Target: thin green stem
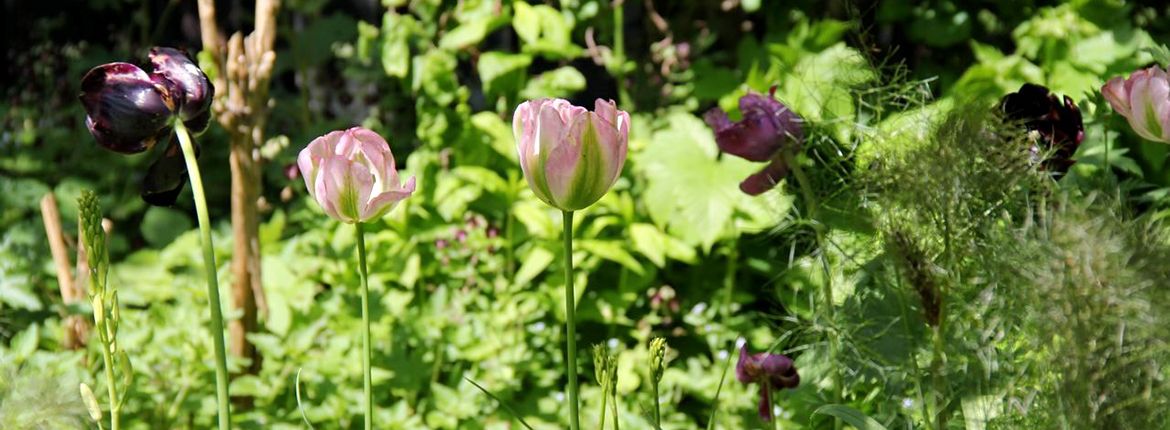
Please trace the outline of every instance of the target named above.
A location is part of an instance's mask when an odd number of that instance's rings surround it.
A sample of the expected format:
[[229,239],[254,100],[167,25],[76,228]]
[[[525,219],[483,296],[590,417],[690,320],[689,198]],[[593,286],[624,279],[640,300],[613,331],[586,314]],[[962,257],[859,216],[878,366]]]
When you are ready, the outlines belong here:
[[[828,258],[824,227],[819,218],[819,203],[811,187],[811,183],[806,176],[795,155],[789,148],[780,152],[784,162],[790,169],[796,179],[807,208],[807,216],[814,231],[824,275],[822,286],[823,313],[830,326],[828,330],[830,359],[830,377],[832,393],[832,399],[835,404],[841,404],[842,400],[841,391],[841,378],[839,368],[839,339],[836,332],[835,323],[831,264]],[[834,417],[834,428],[841,428],[841,421]]]
[[110,341],[107,335],[105,323],[100,323],[96,327],[99,331],[99,336],[102,343],[101,350],[105,371],[110,408],[112,430],[119,430],[120,426],[120,403],[118,399],[116,384],[116,380],[113,368],[114,364],[110,347]]
[[615,63],[613,72],[617,82],[617,86],[619,94],[619,100],[624,109],[629,110],[633,109],[629,93],[625,84],[625,73],[626,59],[624,45],[624,11],[623,13],[624,0],[614,0],[613,5],[614,47],[614,55],[613,59]]
[[[611,408],[612,414],[613,430],[620,430],[619,422],[618,405],[618,400],[616,394],[616,388],[611,385],[609,392],[612,397]],[[612,378],[616,378],[616,366],[613,370],[614,374],[613,374]],[[617,384],[614,380],[611,384]]]
[[573,211],[563,211],[563,241],[565,264],[566,331],[567,343],[568,396],[570,412],[570,430],[579,430],[578,397],[578,375],[576,357],[577,353],[576,344],[575,295],[573,284],[573,266],[572,245]]
[[369,295],[367,269],[366,254],[364,239],[363,223],[358,222],[355,226],[361,288],[362,336],[362,356],[364,399],[364,429],[373,430],[372,376],[371,369],[371,351],[369,305]]
[[652,377],[652,384],[654,399],[654,409],[655,427],[657,430],[661,430],[661,422],[659,382]]
[[604,430],[605,426],[606,411],[608,398],[609,398],[608,386],[607,382],[599,381],[602,389],[602,397],[600,414],[598,428],[600,430]]
[[936,430],[943,430],[946,426],[947,417],[943,410],[945,399],[945,388],[944,384],[945,380],[942,374],[942,355],[943,351],[942,334],[942,326],[937,326],[933,328],[933,341],[931,369],[933,390],[934,391],[933,402],[933,406],[935,417],[934,421],[936,425]]
[[763,383],[766,397],[768,401],[767,405],[768,409],[767,414],[770,418],[771,425],[773,430],[779,430],[778,423],[777,424],[778,419],[775,415],[774,398],[774,394],[771,390],[771,387],[768,378],[763,378]]
[[175,130],[183,152],[194,197],[203,250],[204,264],[208,287],[209,305],[211,316],[211,335],[214,348],[218,414],[218,429],[223,430],[231,430],[231,417],[229,399],[229,384],[225,346],[223,318],[217,278],[217,273],[207,205],[199,168],[190,136],[182,121],[174,121]]

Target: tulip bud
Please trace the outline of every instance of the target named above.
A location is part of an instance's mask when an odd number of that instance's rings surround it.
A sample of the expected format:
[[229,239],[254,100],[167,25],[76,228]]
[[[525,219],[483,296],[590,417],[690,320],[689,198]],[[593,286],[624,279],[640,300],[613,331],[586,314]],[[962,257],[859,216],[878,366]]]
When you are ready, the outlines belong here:
[[214,88],[205,74],[185,53],[177,49],[164,47],[153,47],[150,52],[149,57],[154,69],[151,79],[167,88],[176,112],[190,131],[197,134],[205,130],[209,123],[214,92]]
[[564,99],[539,99],[525,102],[516,108],[513,120],[513,129],[522,170],[531,188],[539,199],[552,206],[565,211],[579,210],[589,206],[601,198],[619,177],[626,158],[629,129],[629,114],[616,109],[615,102],[597,99],[594,112],[572,105]]
[[400,183],[393,156],[387,143],[381,136],[367,129],[356,127],[341,131],[335,131],[312,141],[298,156],[298,165],[310,194],[330,217],[348,223],[365,222],[381,218],[400,201],[410,196],[416,187],[413,175],[405,184]]
[[142,152],[152,147],[171,132],[168,123],[171,117],[171,108],[164,96],[164,89],[140,68],[130,63],[110,63],[93,68],[82,78],[80,99],[88,114],[86,121],[87,126],[99,145],[117,152],[129,154]]
[[735,371],[737,379],[743,383],[757,383],[760,387],[759,415],[766,420],[772,420],[771,401],[771,389],[794,388],[799,385],[800,379],[793,362],[788,356],[763,352],[749,355],[746,342],[741,346],[740,356]]
[[1133,72],[1127,79],[1116,77],[1107,82],[1101,89],[1102,93],[1114,110],[1126,118],[1134,131],[1145,139],[1170,144],[1170,81],[1165,70],[1157,66]]
[[1008,120],[1020,123],[1028,130],[1030,143],[1029,151],[1034,159],[1039,162],[1044,170],[1062,175],[1076,162],[1072,159],[1084,137],[1082,116],[1076,104],[1067,96],[1060,98],[1044,86],[1028,83],[1022,86],[1019,91],[1007,95],[1000,101],[1000,109]]
[[788,146],[797,146],[803,141],[802,120],[784,104],[774,99],[775,86],[768,95],[749,93],[740,98],[739,105],[742,118],[740,122],[732,122],[724,111],[717,108],[707,112],[704,116],[704,120],[715,132],[716,143],[721,151],[755,162],[770,162],[763,169],[745,179],[740,185],[741,191],[752,196],[761,194],[775,187],[788,173],[788,165],[784,162],[781,151]]

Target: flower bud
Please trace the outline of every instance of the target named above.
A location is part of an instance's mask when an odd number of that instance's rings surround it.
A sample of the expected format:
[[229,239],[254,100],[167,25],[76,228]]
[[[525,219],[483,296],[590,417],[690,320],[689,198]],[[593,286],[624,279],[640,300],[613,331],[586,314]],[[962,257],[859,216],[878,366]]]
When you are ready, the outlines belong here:
[[382,217],[400,201],[410,196],[415,190],[415,180],[413,176],[404,184],[400,183],[394,159],[388,144],[381,136],[367,129],[355,127],[342,131],[335,131],[312,141],[298,156],[298,165],[310,194],[330,217],[347,223],[366,222]]
[[760,387],[760,394],[759,413],[762,419],[772,420],[771,401],[771,390],[783,388],[794,388],[799,385],[800,379],[793,362],[788,356],[763,352],[750,355],[745,341],[741,346],[740,356],[735,369],[737,379],[743,383],[757,383]]
[[165,97],[164,89],[141,69],[132,64],[119,62],[101,65],[90,70],[82,79],[80,99],[87,112],[86,125],[101,147],[121,153],[131,154],[146,151],[171,132],[168,126],[173,109]]
[[565,211],[574,211],[590,206],[602,197],[617,180],[626,159],[629,128],[629,114],[616,109],[615,102],[597,99],[593,113],[562,99],[539,99],[525,102],[516,108],[513,120],[513,130],[517,145],[521,167],[530,187],[539,199],[552,206]]
[[[1059,98],[1045,87],[1029,83],[1023,85],[1019,91],[1007,95],[1001,100],[1000,107],[1007,120],[1020,122],[1028,131],[1029,136],[1040,136],[1032,141],[1029,151],[1040,162],[1044,170],[1064,175],[1075,162],[1072,158],[1084,137],[1082,116],[1076,104],[1068,97]],[[1041,160],[1041,156],[1048,157]]]
[[214,88],[205,74],[185,53],[175,48],[161,47],[153,47],[150,52],[149,57],[154,69],[151,76],[152,80],[167,88],[177,114],[191,132],[197,134],[205,130],[209,123],[214,92]]
[[755,162],[770,162],[763,169],[745,179],[740,185],[741,191],[752,196],[761,194],[775,187],[788,174],[788,165],[784,162],[781,151],[788,146],[797,146],[803,141],[802,120],[784,104],[774,99],[775,86],[767,96],[750,92],[739,99],[739,106],[742,117],[740,122],[732,122],[724,111],[717,108],[707,112],[704,116],[704,120],[715,132],[716,143],[721,151]]
[[1116,77],[1107,82],[1100,90],[1114,110],[1126,118],[1134,131],[1145,139],[1170,144],[1170,81],[1165,70],[1157,66],[1135,71],[1126,79]]

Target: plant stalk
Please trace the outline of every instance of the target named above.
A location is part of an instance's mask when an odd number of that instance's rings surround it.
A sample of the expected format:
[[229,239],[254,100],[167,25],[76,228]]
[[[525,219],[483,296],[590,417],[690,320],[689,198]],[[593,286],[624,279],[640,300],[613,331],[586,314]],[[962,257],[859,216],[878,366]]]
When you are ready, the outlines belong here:
[[613,73],[617,82],[617,86],[619,94],[619,100],[624,108],[628,110],[632,110],[633,106],[631,102],[629,92],[626,87],[625,82],[625,70],[626,58],[624,44],[624,0],[613,0],[614,49],[614,54],[613,61],[617,62],[614,68]]
[[655,430],[661,430],[661,424],[660,401],[659,382],[652,377],[652,386],[654,398],[654,408]]
[[174,120],[174,128],[183,152],[195,203],[202,244],[205,269],[208,287],[209,305],[211,316],[211,332],[214,349],[218,416],[218,429],[223,430],[231,430],[231,417],[229,399],[228,377],[224,335],[224,327],[215,260],[207,205],[199,168],[190,136],[182,121]]
[[95,327],[100,331],[99,334],[102,344],[101,351],[105,367],[105,373],[107,381],[107,389],[109,398],[111,421],[111,430],[120,430],[120,403],[118,397],[116,385],[116,380],[113,368],[114,364],[110,347],[110,342],[104,324],[100,324]]
[[[835,404],[842,404],[841,387],[842,380],[839,368],[839,339],[835,330],[835,320],[833,298],[832,275],[831,264],[828,258],[824,227],[819,218],[819,203],[811,188],[811,184],[791,149],[787,148],[780,152],[784,162],[790,169],[797,182],[807,208],[808,218],[814,231],[824,274],[824,281],[822,285],[822,295],[824,316],[831,326],[828,331],[830,355],[830,378],[832,389],[832,399]],[[835,430],[841,428],[841,421],[833,417]]]
[[355,224],[361,290],[362,332],[362,355],[364,402],[364,429],[373,430],[372,378],[371,367],[371,350],[369,308],[369,296],[366,253],[364,239],[363,223],[359,222]]
[[576,357],[577,353],[576,342],[575,297],[575,290],[573,284],[572,228],[573,224],[573,211],[563,211],[563,241],[565,264],[566,331],[567,345],[568,396],[570,412],[570,430],[580,430],[578,407],[578,375]]

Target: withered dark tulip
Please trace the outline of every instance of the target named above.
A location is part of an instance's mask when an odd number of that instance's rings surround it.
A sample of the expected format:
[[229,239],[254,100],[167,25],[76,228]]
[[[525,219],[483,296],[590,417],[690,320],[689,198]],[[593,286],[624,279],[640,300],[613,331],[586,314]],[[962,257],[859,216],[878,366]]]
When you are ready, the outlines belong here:
[[180,118],[191,132],[198,134],[205,130],[209,123],[214,92],[214,88],[205,74],[187,55],[177,49],[165,47],[155,47],[151,49],[150,59],[154,69],[152,79],[167,87],[175,103]]
[[99,144],[107,149],[126,154],[139,153],[152,147],[171,132],[168,124],[173,114],[162,87],[145,72],[133,64],[119,62],[101,65],[90,70],[82,79],[80,99],[87,112],[87,126]]
[[149,168],[143,183],[142,198],[152,205],[172,206],[187,179],[186,168],[179,145],[167,137],[173,134],[173,120],[181,121],[192,134],[202,133],[209,125],[214,88],[207,77],[185,53],[173,48],[157,47],[152,49],[149,56],[154,70],[149,74],[136,65],[120,62],[105,64],[91,69],[82,79],[80,99],[87,112],[87,126],[100,146],[119,153],[132,154],[149,150],[161,141],[171,141],[163,153]]
[[735,370],[737,379],[744,384],[755,383],[759,385],[760,392],[759,415],[765,420],[772,420],[771,399],[771,389],[794,388],[800,384],[800,378],[792,359],[784,355],[763,352],[754,354],[749,353],[745,342],[741,347],[740,355]]
[[800,118],[786,106],[774,98],[775,86],[767,96],[750,92],[739,99],[739,103],[742,119],[738,122],[732,122],[723,110],[716,108],[709,111],[704,115],[704,120],[715,132],[716,143],[721,151],[755,162],[770,162],[765,168],[745,179],[740,185],[742,191],[750,195],[759,195],[775,187],[777,183],[787,175],[788,169],[781,156],[782,151],[788,147],[799,145],[803,138],[803,131]]
[[[1084,138],[1082,115],[1073,100],[1067,96],[1060,98],[1044,86],[1026,83],[1017,92],[1006,95],[1000,102],[1000,108],[1007,120],[1020,123],[1030,132],[1035,132],[1038,137],[1029,149],[1044,170],[1063,176],[1075,162],[1072,158]],[[1050,155],[1046,159],[1038,160],[1042,153]]]

